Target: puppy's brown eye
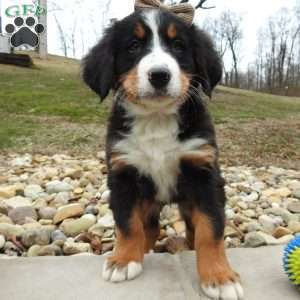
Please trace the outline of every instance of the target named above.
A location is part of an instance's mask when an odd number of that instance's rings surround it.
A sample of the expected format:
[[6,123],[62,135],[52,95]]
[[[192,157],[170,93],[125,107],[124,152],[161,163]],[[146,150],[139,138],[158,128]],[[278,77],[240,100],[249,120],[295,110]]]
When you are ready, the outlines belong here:
[[140,51],[141,49],[141,44],[138,40],[134,40],[129,44],[128,48],[128,52],[134,54]]
[[185,43],[181,40],[175,40],[173,43],[172,47],[175,52],[180,54],[181,53],[185,50]]

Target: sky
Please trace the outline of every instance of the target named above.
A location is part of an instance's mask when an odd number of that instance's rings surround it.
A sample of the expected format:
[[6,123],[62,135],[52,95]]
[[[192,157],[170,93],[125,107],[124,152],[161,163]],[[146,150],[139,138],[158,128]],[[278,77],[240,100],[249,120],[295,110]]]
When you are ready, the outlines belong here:
[[[107,0],[51,0],[60,6],[64,10],[58,11],[53,10],[53,5],[50,6],[50,10],[48,14],[48,42],[49,52],[53,54],[63,54],[60,48],[59,37],[55,16],[62,26],[64,31],[68,33],[70,39],[72,31],[74,31],[76,42],[76,50],[75,57],[80,58],[92,47],[101,36],[104,5]],[[297,0],[253,0],[249,1],[243,0],[207,0],[207,6],[215,5],[216,9],[206,10],[197,10],[195,23],[201,25],[204,19],[208,17],[217,17],[224,9],[229,9],[237,13],[241,16],[244,37],[240,54],[242,68],[246,68],[248,64],[254,61],[254,55],[256,47],[256,35],[259,28],[265,24],[269,16],[275,13],[282,7],[293,8]],[[106,23],[112,18],[122,18],[130,14],[133,10],[134,0],[113,0],[108,15],[104,16]],[[13,1],[22,3],[22,0],[5,0],[0,0],[0,4],[6,2]],[[200,0],[190,0],[191,3],[196,5]],[[68,55],[73,56],[70,50]],[[23,0],[23,2],[27,2],[31,0]]]

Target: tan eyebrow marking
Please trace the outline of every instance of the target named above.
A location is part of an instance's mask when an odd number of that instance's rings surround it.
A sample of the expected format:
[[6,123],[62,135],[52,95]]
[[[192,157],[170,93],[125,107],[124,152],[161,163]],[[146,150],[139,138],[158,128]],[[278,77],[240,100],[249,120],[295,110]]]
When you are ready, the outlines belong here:
[[171,39],[172,39],[176,38],[177,34],[177,29],[174,23],[173,23],[169,25],[167,32],[168,37]]
[[142,24],[138,22],[136,25],[134,32],[135,36],[140,39],[141,39],[145,38],[146,34],[146,32]]

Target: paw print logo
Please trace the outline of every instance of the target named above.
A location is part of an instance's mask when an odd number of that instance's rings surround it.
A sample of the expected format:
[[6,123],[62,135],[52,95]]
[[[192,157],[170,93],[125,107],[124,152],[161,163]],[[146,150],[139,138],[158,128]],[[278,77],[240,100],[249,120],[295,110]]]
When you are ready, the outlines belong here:
[[14,21],[14,24],[8,24],[5,28],[6,32],[11,35],[10,42],[13,47],[18,47],[25,44],[30,46],[33,47],[37,47],[39,44],[39,34],[44,33],[45,29],[43,25],[36,22],[35,18],[31,17],[26,18],[26,20],[21,17],[17,17]]

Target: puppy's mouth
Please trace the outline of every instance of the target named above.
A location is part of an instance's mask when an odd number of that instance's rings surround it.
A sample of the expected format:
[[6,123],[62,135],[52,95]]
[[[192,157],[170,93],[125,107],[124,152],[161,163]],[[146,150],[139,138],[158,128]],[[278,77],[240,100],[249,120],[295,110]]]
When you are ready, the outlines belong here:
[[162,86],[159,82],[155,82],[155,84],[150,85],[145,89],[141,89],[139,86],[139,82],[140,78],[138,78],[137,73],[135,68],[120,78],[120,91],[122,95],[124,100],[140,107],[158,109],[163,108],[175,108],[179,105],[186,99],[186,95],[190,81],[189,76],[190,75],[182,73],[178,82],[180,82],[181,89],[174,89],[170,88],[169,84],[165,84]]

